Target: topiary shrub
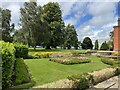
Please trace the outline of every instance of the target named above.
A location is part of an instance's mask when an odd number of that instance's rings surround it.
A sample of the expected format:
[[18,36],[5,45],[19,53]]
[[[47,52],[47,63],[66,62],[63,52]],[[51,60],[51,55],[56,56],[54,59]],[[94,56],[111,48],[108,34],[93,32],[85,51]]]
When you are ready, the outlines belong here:
[[18,58],[27,58],[28,56],[28,48],[24,45],[20,43],[15,43],[14,45],[16,50],[15,53],[15,57]]
[[2,88],[5,89],[11,86],[12,84],[12,80],[13,70],[15,58],[14,55],[15,49],[13,44],[8,42],[0,41],[0,45],[2,49],[1,56],[2,54]]
[[24,62],[24,60],[19,58],[20,59],[16,59],[14,67],[14,76],[12,77],[14,77],[13,81],[14,85],[19,85],[25,83],[27,83],[31,81],[29,71],[28,73],[27,67]]

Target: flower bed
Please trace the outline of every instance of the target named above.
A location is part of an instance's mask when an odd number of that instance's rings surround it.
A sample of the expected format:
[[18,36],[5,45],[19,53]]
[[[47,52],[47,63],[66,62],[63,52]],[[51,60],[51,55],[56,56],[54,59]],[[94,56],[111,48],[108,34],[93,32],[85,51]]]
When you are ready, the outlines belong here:
[[82,57],[75,58],[77,57],[65,58],[61,57],[63,58],[51,58],[50,61],[51,61],[63,64],[68,65],[77,64],[86,63],[90,63],[92,61],[88,58]]
[[37,52],[37,54],[36,52],[34,56],[41,58],[49,58],[52,57],[50,58],[61,57],[68,57],[72,56],[71,52]]

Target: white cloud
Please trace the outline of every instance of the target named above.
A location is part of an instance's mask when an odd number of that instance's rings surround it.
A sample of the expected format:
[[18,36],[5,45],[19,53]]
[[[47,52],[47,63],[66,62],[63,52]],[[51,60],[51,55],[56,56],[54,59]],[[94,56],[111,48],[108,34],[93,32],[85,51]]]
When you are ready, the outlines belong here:
[[13,2],[8,2],[10,3],[6,2],[8,3],[4,3],[2,7],[6,9],[12,10],[11,11],[11,23],[14,23],[15,25],[15,29],[18,29],[19,27],[18,22],[19,24],[20,11],[21,3]]

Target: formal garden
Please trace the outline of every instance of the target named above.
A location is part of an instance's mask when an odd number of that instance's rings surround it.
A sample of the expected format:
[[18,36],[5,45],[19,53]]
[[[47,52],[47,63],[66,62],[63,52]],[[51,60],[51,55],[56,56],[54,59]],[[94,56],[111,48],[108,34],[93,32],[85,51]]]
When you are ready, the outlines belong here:
[[[95,50],[66,50],[58,49],[46,50],[43,48],[37,48],[35,52],[33,48],[28,49],[25,45],[16,43],[14,44],[10,43],[6,43],[2,41],[0,44],[2,44],[2,87],[3,89],[8,88],[20,88],[18,89],[25,88],[31,88],[53,82],[61,80],[63,80],[62,84],[63,83],[66,82],[62,87],[59,86],[58,88],[77,88],[84,89],[88,88],[92,85],[94,85],[100,82],[119,74],[120,73],[120,69],[118,67],[119,63],[115,52],[113,53],[105,53]],[[66,79],[70,80],[68,82],[64,81],[65,80],[62,79]],[[101,72],[100,74],[100,70],[104,70]],[[46,88],[48,87],[44,87],[42,88]],[[111,57],[107,57],[110,56],[111,54]],[[99,73],[96,72],[98,71]],[[69,84],[68,86],[67,83]]]
[[0,84],[1,86],[0,88],[4,90],[11,89],[15,89],[19,90],[23,89],[44,88],[73,88],[81,90],[86,90],[84,89],[92,88],[99,83],[108,79],[112,77],[120,75],[120,70],[119,66],[120,64],[119,59],[120,53],[113,50],[113,30],[110,34],[110,41],[105,41],[100,45],[97,39],[93,42],[89,36],[85,37],[82,41],[78,40],[77,33],[74,25],[68,24],[66,27],[62,18],[62,12],[58,3],[52,2],[47,3],[43,6],[39,6],[36,2],[25,2],[23,7],[20,8],[20,22],[21,28],[17,30],[14,29],[15,25],[11,23],[11,10],[7,9],[0,8],[2,12],[2,40],[0,41],[1,55],[0,68],[1,73],[0,76],[2,79]]

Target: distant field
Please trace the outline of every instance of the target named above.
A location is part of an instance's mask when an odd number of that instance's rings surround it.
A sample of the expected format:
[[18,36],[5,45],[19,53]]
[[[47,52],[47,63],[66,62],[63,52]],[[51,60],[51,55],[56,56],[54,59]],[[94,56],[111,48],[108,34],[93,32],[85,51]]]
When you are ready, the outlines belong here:
[[[54,62],[49,61],[49,59],[41,58],[43,59],[30,59],[24,60],[29,69],[30,73],[32,74],[33,78],[36,82],[36,86],[51,82],[66,78],[71,75],[80,74],[84,73],[85,72],[92,72],[92,71],[101,69],[106,68],[109,66],[105,64],[104,64],[99,60],[101,59],[96,56],[87,56],[92,59],[92,62],[90,63],[82,64],[66,65],[61,64]],[[75,50],[60,50],[61,52],[64,51],[62,52],[67,51],[71,51],[71,52]],[[45,51],[47,50],[41,49],[37,49],[37,51]],[[32,55],[32,50],[30,49],[31,50],[30,52]],[[55,51],[59,51],[57,50],[52,50]]]

